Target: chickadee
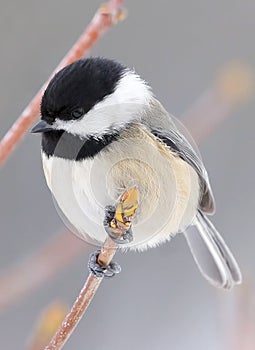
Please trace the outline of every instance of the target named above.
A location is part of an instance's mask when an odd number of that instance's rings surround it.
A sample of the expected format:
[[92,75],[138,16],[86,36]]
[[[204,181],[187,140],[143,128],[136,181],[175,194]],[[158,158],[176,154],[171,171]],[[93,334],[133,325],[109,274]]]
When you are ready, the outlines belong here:
[[[196,262],[203,275],[214,285],[228,289],[241,282],[241,274],[235,259],[223,240],[207,216],[213,214],[215,210],[214,199],[206,170],[202,162],[186,139],[176,127],[172,118],[154,96],[149,86],[132,70],[112,60],[101,58],[89,58],[74,62],[57,73],[50,82],[43,96],[41,104],[41,119],[31,132],[42,133],[42,158],[44,171],[47,183],[58,206],[76,233],[85,240],[92,242],[102,242],[108,237],[103,222],[112,215],[108,208],[114,205],[121,194],[133,186],[138,188],[140,195],[139,207],[129,236],[118,240],[119,245],[126,249],[135,249],[141,251],[169,240],[179,232],[183,232]],[[98,276],[114,274],[116,265],[112,265],[108,267],[98,266],[91,271]],[[193,230],[186,230],[190,226],[194,226]],[[93,264],[98,264],[94,256]]]

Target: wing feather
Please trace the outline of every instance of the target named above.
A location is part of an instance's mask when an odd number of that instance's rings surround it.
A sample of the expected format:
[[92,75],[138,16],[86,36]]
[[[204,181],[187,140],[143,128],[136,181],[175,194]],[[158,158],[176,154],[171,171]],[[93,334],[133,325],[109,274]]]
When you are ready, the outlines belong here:
[[207,172],[203,163],[194,150],[188,141],[177,128],[171,117],[159,102],[155,98],[149,108],[143,121],[149,127],[151,132],[175,152],[185,161],[195,169],[199,177],[201,190],[200,205],[201,211],[207,214],[214,214],[215,210],[215,203]]

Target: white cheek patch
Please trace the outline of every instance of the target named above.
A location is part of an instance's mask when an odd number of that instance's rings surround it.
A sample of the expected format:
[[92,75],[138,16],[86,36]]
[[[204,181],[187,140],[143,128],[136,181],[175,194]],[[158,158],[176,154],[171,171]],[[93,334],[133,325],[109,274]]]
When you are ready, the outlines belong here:
[[130,122],[135,121],[139,121],[144,110],[149,103],[152,97],[152,92],[145,82],[137,75],[131,71],[127,71],[120,80],[113,94],[107,96],[100,102],[95,105],[88,113],[78,120],[64,121],[57,118],[53,126],[57,129],[66,131],[83,137],[87,137],[92,135],[100,137],[103,134],[110,130],[118,129]]

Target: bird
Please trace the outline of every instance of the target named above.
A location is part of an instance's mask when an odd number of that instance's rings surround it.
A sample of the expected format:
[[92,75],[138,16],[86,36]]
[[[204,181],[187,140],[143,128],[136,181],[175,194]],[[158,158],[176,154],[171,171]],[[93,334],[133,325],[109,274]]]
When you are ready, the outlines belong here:
[[[52,78],[44,92],[41,102],[41,119],[30,132],[42,134],[41,151],[44,174],[58,211],[66,224],[73,232],[86,241],[95,245],[102,244],[109,233],[106,226],[113,217],[117,200],[123,192],[134,186],[139,190],[139,205],[130,231],[125,237],[115,238],[119,248],[126,251],[133,250],[141,252],[149,248],[155,247],[169,240],[179,233],[183,233],[196,263],[203,276],[214,286],[225,289],[230,289],[242,281],[240,269],[233,255],[221,236],[207,216],[215,214],[215,202],[207,171],[198,153],[176,125],[174,118],[165,109],[156,97],[148,83],[139,76],[134,69],[129,68],[115,60],[102,57],[91,57],[78,60],[63,68]],[[97,261],[98,252],[91,256],[89,266],[91,273],[98,277],[115,275],[121,270],[117,262],[102,267]]]

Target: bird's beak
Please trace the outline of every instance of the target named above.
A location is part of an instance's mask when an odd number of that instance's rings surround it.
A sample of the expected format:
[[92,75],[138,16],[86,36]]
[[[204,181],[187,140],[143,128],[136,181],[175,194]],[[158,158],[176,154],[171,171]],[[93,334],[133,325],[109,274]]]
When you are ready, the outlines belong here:
[[45,132],[50,131],[53,129],[51,125],[49,125],[46,121],[42,120],[41,120],[31,129],[31,133],[41,133]]

